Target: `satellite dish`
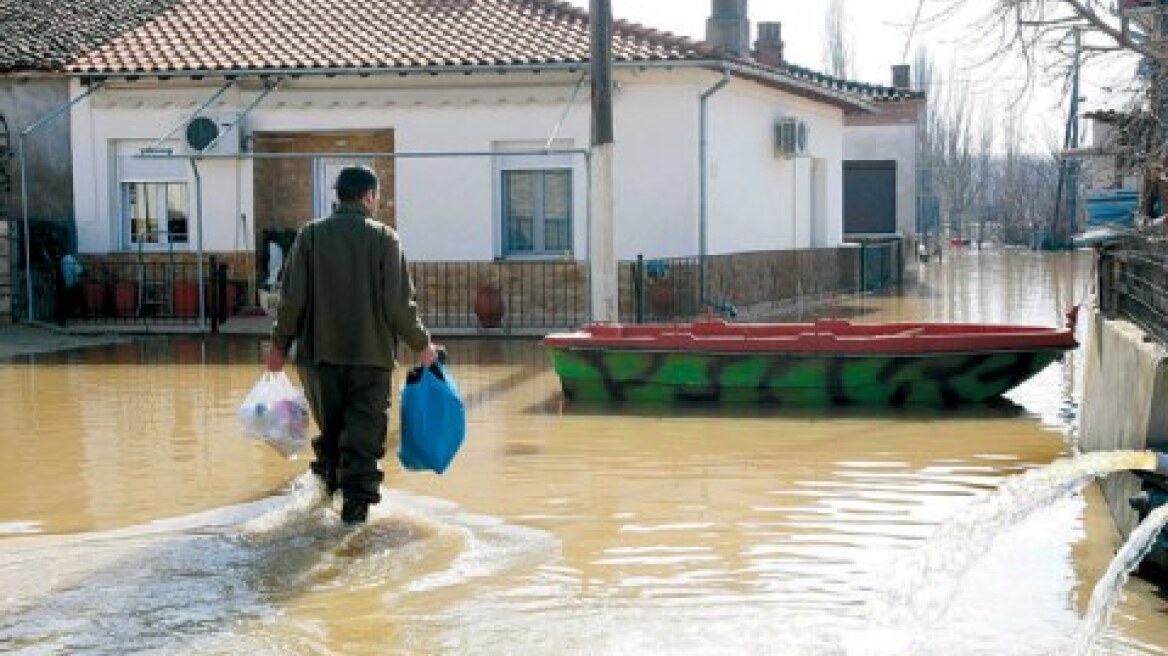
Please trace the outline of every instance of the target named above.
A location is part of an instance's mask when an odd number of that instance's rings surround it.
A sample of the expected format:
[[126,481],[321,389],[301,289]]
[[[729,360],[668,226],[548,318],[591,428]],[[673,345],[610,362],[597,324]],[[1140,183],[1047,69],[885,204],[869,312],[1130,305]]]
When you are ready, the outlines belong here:
[[186,128],[186,142],[191,149],[202,152],[216,140],[220,134],[220,128],[216,121],[204,116],[200,116],[195,118],[189,122]]

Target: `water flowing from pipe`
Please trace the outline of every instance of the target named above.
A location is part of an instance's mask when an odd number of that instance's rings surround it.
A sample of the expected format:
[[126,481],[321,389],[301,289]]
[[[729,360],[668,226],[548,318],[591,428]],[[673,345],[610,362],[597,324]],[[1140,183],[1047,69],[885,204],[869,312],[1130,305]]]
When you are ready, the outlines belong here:
[[1005,529],[1018,524],[1038,510],[1048,507],[1061,498],[1079,491],[1089,482],[1102,475],[1122,470],[1155,470],[1156,454],[1145,451],[1110,451],[1084,454],[1074,458],[1062,459],[1006,480],[994,493],[980,499],[963,512],[940,526],[921,548],[905,555],[903,561],[884,571],[900,573],[879,589],[869,606],[868,616],[873,627],[919,632],[942,617],[959,588],[964,575],[976,561],[988,551],[994,539]]
[[1153,509],[1132,533],[1124,545],[1112,560],[1107,570],[1094,587],[1086,615],[1067,654],[1069,656],[1086,656],[1092,653],[1095,644],[1110,623],[1110,619],[1121,596],[1121,592],[1130,575],[1152,548],[1161,530],[1168,522],[1168,504]]

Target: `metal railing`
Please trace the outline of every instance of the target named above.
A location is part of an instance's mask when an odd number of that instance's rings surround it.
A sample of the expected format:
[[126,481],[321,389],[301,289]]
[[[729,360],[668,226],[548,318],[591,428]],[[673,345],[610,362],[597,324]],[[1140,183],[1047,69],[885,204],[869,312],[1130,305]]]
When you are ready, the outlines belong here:
[[646,259],[640,257],[635,261],[622,263],[621,320],[639,323],[668,321],[678,319],[691,319],[701,313],[705,305],[702,300],[700,259],[696,257],[686,257]]
[[409,265],[423,319],[428,327],[439,329],[497,329],[504,332],[514,329],[558,329],[578,326],[587,320],[587,264],[566,260],[491,262],[413,262]]
[[[61,276],[40,275],[37,296],[38,301],[37,316],[47,321],[78,323],[127,324],[200,324],[199,267],[194,262],[101,262],[89,265],[79,277],[76,286],[66,288]],[[238,284],[227,281],[224,267],[212,258],[203,268],[203,311],[206,321],[214,329],[241,304],[243,291]]]
[[[831,248],[727,254],[706,258],[706,290],[702,291],[702,269],[699,257],[641,259],[619,263],[619,319],[624,322],[691,320],[710,309],[728,319],[737,315],[739,308],[880,289],[897,279],[899,248],[898,244],[867,244],[859,248]],[[413,262],[409,265],[425,325],[433,329],[479,331],[544,331],[579,327],[588,320],[588,263],[571,260],[537,260],[529,261],[459,261]],[[38,320],[90,323],[199,325],[199,270],[195,262],[139,261],[97,261],[88,263],[76,286],[66,294],[60,275],[34,270]],[[212,259],[204,267],[204,308],[212,330],[245,303],[243,285],[227,279],[225,266]]]
[[52,271],[34,266],[31,276],[31,286],[28,281],[26,270],[20,269],[14,271],[12,291],[13,291],[13,316],[22,319],[29,315],[27,289],[31,287],[34,292],[32,315],[38,320],[46,322],[57,321],[56,291],[58,284],[55,279]]
[[864,239],[856,242],[860,247],[860,291],[867,293],[877,292],[899,286],[903,283],[904,257],[904,240],[898,237],[883,239]]
[[1129,239],[1114,247],[1101,250],[1099,254],[1098,304],[1101,311],[1110,318],[1122,318],[1133,322],[1163,345],[1168,346],[1168,239],[1144,237]]

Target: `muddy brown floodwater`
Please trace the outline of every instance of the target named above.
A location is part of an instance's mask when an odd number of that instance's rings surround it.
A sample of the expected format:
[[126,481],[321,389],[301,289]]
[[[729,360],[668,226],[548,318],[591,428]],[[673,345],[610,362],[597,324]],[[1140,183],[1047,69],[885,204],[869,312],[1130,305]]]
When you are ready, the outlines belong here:
[[[151,339],[7,360],[0,367],[0,652],[11,654],[900,654],[1052,654],[1064,649],[1078,627],[1089,592],[1119,544],[1095,487],[1051,505],[994,538],[957,579],[929,583],[953,587],[951,605],[932,620],[913,626],[883,627],[868,604],[933,532],[1009,477],[1071,454],[1080,372],[1075,356],[1055,364],[993,407],[944,410],[597,409],[565,406],[546,356],[536,341],[450,340],[450,360],[468,406],[469,439],[444,477],[403,472],[389,456],[386,498],[366,528],[345,532],[330,513],[302,509],[303,493],[288,488],[307,462],[286,460],[240,434],[234,410],[260,372],[261,343],[253,339]],[[902,296],[841,300],[825,312],[859,321],[902,319],[1058,324],[1070,303],[1084,301],[1090,279],[1090,256],[995,250],[951,253],[943,264],[912,265],[921,281]],[[1150,584],[1134,579],[1098,649],[1104,654],[1162,654],[1168,647],[1168,607]]]

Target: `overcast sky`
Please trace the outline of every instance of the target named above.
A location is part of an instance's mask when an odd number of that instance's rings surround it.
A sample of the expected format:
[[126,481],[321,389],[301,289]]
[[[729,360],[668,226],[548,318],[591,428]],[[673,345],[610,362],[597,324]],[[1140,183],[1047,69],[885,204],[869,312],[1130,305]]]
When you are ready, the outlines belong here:
[[[1027,150],[1043,150],[1051,141],[1061,141],[1066,115],[1066,92],[1058,81],[1043,79],[1034,85],[1030,96],[1022,97],[1027,77],[1019,64],[1011,60],[992,65],[980,63],[989,54],[986,48],[970,41],[971,28],[989,6],[989,0],[973,0],[962,3],[968,10],[944,20],[938,19],[938,9],[946,0],[924,0],[921,18],[911,30],[919,4],[918,0],[845,0],[847,38],[851,41],[856,80],[887,85],[891,83],[891,65],[899,63],[912,63],[918,47],[926,47],[944,76],[943,84],[968,84],[973,97],[1000,121],[1006,120],[1002,108],[1015,105],[1022,118]],[[763,21],[781,21],[787,61],[823,71],[825,17],[830,0],[750,0],[749,8],[753,31]],[[711,0],[612,0],[614,16],[685,36],[704,38],[706,21],[711,11]],[[1126,97],[1102,92],[1099,87],[1130,88],[1131,63],[1113,64],[1086,71],[1084,83],[1085,109],[1118,108]],[[589,0],[570,0],[573,4],[587,8]],[[752,43],[758,32],[752,31]]]

